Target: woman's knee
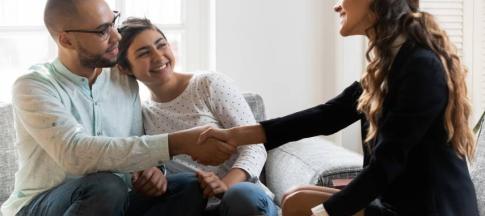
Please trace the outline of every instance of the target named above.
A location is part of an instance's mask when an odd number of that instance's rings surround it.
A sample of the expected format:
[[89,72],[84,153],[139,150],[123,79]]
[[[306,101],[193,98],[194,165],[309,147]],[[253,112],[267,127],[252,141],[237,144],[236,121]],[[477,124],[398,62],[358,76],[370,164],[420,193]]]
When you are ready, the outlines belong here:
[[295,216],[299,214],[300,213],[300,209],[299,204],[301,201],[305,196],[305,192],[302,190],[293,190],[292,192],[288,193],[286,193],[281,202],[281,205],[283,216]]
[[288,196],[294,193],[301,191],[306,190],[306,188],[310,185],[298,185],[300,186],[296,186],[291,188],[287,191],[284,194],[281,201],[283,201],[280,203],[283,203],[285,199],[286,200]]
[[283,208],[285,208],[285,206],[289,206],[291,209],[291,206],[295,205],[298,201],[302,199],[306,196],[306,192],[303,190],[297,190],[287,193],[286,192],[281,202]]
[[269,212],[273,212],[275,207],[272,201],[264,192],[259,186],[253,183],[246,182],[242,182],[232,186],[228,191],[226,191],[221,201],[221,215],[235,215],[233,214],[242,215],[260,215],[258,214],[273,215]]
[[229,188],[225,193],[222,199],[229,202],[233,201],[244,200],[250,200],[255,198],[253,197],[260,195],[261,191],[261,190],[258,186],[253,183],[246,182],[243,182],[236,184]]
[[311,213],[310,209],[315,206],[324,202],[330,197],[332,196],[332,194],[316,190],[299,190],[286,196],[286,197],[282,202],[282,207],[283,215],[287,216],[292,215],[310,215]]

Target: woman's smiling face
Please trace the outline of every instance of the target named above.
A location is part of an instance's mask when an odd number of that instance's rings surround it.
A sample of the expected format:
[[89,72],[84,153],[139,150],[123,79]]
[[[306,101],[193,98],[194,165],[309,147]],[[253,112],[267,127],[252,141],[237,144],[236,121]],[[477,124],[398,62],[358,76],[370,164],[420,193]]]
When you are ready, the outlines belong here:
[[370,5],[373,0],[342,0],[334,6],[334,11],[340,15],[341,20],[341,24],[340,33],[342,36],[361,35],[366,35],[366,30],[374,24],[375,20],[374,16],[370,9]]
[[137,35],[128,49],[127,54],[127,59],[131,66],[131,71],[136,78],[146,84],[162,82],[169,78],[173,73],[173,69],[175,66],[175,58],[168,42],[164,36],[155,29],[147,29]]

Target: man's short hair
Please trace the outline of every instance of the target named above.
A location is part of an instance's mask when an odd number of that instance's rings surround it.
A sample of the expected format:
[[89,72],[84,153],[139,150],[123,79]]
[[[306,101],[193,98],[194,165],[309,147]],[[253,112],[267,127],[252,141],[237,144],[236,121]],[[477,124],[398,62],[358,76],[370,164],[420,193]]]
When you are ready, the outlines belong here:
[[78,0],[47,0],[44,12],[44,22],[51,36],[56,40],[58,32],[63,31],[72,20],[78,16]]

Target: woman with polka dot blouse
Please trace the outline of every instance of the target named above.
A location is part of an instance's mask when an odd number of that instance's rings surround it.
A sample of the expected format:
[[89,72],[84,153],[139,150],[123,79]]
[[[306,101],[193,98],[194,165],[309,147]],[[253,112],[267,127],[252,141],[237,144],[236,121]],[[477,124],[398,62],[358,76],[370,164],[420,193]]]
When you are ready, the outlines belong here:
[[[122,37],[119,46],[118,64],[121,71],[135,77],[149,88],[151,95],[151,99],[144,103],[143,115],[146,134],[153,134],[168,133],[204,125],[211,125],[216,127],[225,128],[255,123],[255,119],[248,105],[241,94],[227,78],[220,74],[207,72],[203,72],[191,74],[174,72],[175,59],[167,39],[163,33],[147,19],[131,18],[125,21],[120,29]],[[270,192],[259,182],[258,177],[264,165],[267,156],[263,144],[239,147],[236,153],[224,163],[218,166],[203,166],[185,155],[175,156],[170,162],[166,163],[168,174],[173,173],[195,171],[200,183],[202,192],[209,200],[206,215],[276,215],[277,211]]]

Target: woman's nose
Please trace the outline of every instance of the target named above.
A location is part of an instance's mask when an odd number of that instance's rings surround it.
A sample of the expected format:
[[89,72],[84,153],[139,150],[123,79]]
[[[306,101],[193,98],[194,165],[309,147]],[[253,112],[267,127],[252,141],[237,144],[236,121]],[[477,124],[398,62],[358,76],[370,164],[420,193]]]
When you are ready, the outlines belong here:
[[338,13],[339,12],[342,10],[341,2],[339,1],[334,7],[334,11]]
[[162,61],[163,57],[163,53],[159,52],[161,51],[155,50],[156,51],[152,52],[152,61],[157,62],[158,62]]

